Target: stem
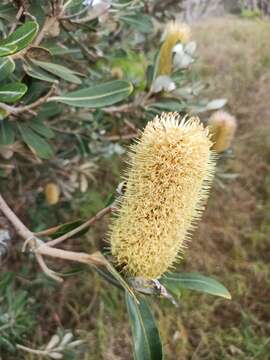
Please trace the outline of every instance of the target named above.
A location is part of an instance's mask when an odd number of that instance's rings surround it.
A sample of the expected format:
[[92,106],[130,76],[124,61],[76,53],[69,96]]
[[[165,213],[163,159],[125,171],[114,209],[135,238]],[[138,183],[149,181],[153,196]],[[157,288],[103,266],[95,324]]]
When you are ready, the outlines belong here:
[[133,103],[129,103],[118,106],[113,106],[105,108],[102,109],[103,112],[111,114],[111,113],[120,112],[129,112],[133,110],[137,106]]
[[72,40],[75,43],[80,47],[85,54],[88,60],[92,62],[96,61],[97,59],[97,55],[94,53],[86,46],[75,37],[66,27],[62,21],[61,24],[61,25],[66,32],[67,34]]
[[[76,261],[90,265],[97,266],[102,266],[106,264],[101,254],[97,253],[92,254],[80,253],[69,251],[53,248],[49,246],[39,239],[27,228],[10,208],[0,194],[0,209],[17,231],[20,236],[25,240],[25,247],[28,243],[30,245],[32,250],[35,254],[40,266],[45,273],[56,280],[61,281],[60,277],[57,276],[53,271],[49,269],[43,261],[41,255],[49,256],[67,260]],[[60,242],[80,231],[94,222],[112,210],[112,206],[110,206],[100,211],[96,216],[95,216],[79,227],[59,238],[54,240],[54,242]]]
[[24,10],[23,6],[21,6],[18,11],[16,15],[16,19],[15,17],[16,21],[12,24],[9,34],[10,36],[14,31],[15,30],[18,23],[18,21],[22,15],[24,11]]
[[0,209],[2,212],[6,217],[12,224],[20,236],[26,240],[29,239],[35,235],[22,223],[22,222],[10,208],[5,201],[1,195],[0,193]]
[[42,28],[40,32],[37,36],[35,40],[33,45],[36,46],[37,46],[41,43],[43,39],[46,35],[50,28],[53,27],[54,23],[59,20],[58,19],[58,18],[54,16],[49,16],[51,17],[47,17]]
[[54,248],[50,247],[45,244],[38,247],[37,252],[40,254],[51,257],[58,258],[66,260],[75,261],[86,264],[91,264],[97,266],[105,265],[105,264],[101,257],[97,254],[89,254],[80,252],[76,252],[59,249]]
[[17,348],[25,351],[31,353],[39,355],[47,355],[47,352],[46,351],[33,349],[27,347],[19,344],[16,344],[16,346]]
[[111,141],[126,140],[133,139],[137,137],[138,137],[138,133],[132,133],[134,134],[118,135],[109,136],[102,138],[109,141]]
[[0,103],[0,107],[8,112],[16,115],[23,112],[30,111],[34,108],[35,108],[41,105],[46,102],[47,102],[48,98],[51,96],[55,89],[55,86],[53,85],[48,92],[48,93],[34,102],[28,105],[19,107],[10,106],[2,103]]
[[56,245],[62,242],[88,227],[107,214],[111,213],[113,210],[113,206],[111,205],[107,207],[98,212],[95,216],[88,220],[84,223],[78,227],[63,235],[58,238],[57,238],[46,243],[46,246],[51,247]]

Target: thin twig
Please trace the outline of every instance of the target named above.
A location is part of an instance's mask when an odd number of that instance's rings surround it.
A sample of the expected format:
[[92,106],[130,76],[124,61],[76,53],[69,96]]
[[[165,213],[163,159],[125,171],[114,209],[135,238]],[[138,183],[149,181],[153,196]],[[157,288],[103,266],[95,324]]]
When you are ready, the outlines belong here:
[[36,251],[40,254],[51,257],[58,258],[66,260],[74,261],[90,265],[99,266],[105,265],[104,261],[102,258],[99,254],[100,253],[93,254],[89,254],[80,252],[76,252],[59,249],[47,246],[48,245],[44,243],[44,244],[38,247]]
[[81,231],[92,225],[94,223],[99,220],[104,216],[112,212],[114,208],[112,205],[109,206],[103,209],[94,216],[78,227],[63,235],[58,238],[57,238],[46,243],[46,246],[50,246],[51,247],[56,245],[75,235],[76,234]]
[[133,103],[129,103],[119,106],[113,106],[101,109],[103,110],[101,111],[111,114],[111,113],[120,112],[129,112],[135,108],[137,106]]
[[[42,259],[41,255],[68,260],[75,261],[83,263],[94,266],[106,266],[106,263],[100,253],[89,254],[85,253],[80,253],[53,248],[49,246],[40,239],[35,236],[35,234],[28,229],[11,209],[0,194],[0,209],[17,231],[20,236],[25,240],[25,245],[29,245],[31,249],[35,255],[42,269],[46,274],[54,279],[59,281],[60,279],[53,271],[49,269]],[[67,237],[69,237],[86,227],[100,218],[111,211],[112,207],[107,207],[101,211],[94,217],[80,227],[65,235],[71,235]],[[61,237],[57,239],[54,240],[61,239]]]
[[55,16],[49,16],[51,17],[47,17],[41,30],[35,40],[33,45],[36,46],[40,45],[40,44],[45,36],[46,36],[49,31],[54,25],[54,23],[58,21],[58,18]]
[[88,48],[85,44],[81,42],[69,31],[68,30],[66,26],[61,21],[61,24],[62,28],[66,31],[67,35],[71,38],[74,43],[80,47],[85,54],[89,61],[93,62],[97,60],[98,56]]
[[139,132],[139,131],[133,123],[126,119],[124,119],[124,123],[135,132]]
[[60,16],[62,17],[59,19],[64,20],[71,19],[73,18],[81,15],[87,11],[88,11],[88,7],[86,5],[83,9],[78,12],[74,14]]
[[34,236],[34,235],[22,222],[15,214],[10,208],[5,201],[1,195],[0,193],[0,209],[2,212],[11,223],[14,227],[18,233],[22,238],[26,240]]
[[8,112],[16,115],[23,112],[28,112],[37,107],[47,102],[48,98],[52,95],[55,89],[55,86],[53,85],[48,92],[48,93],[34,102],[28,105],[17,107],[7,105],[3,103],[0,103],[0,107]]
[[138,138],[138,133],[131,133],[133,134],[119,135],[115,135],[104,137],[102,139],[110,141],[127,140],[136,138],[137,136]]
[[43,259],[42,255],[38,252],[35,253],[38,264],[39,262],[40,267],[44,273],[48,275],[50,277],[58,282],[63,282],[63,279],[55,273],[55,272],[48,268],[48,267]]
[[19,20],[22,15],[24,10],[23,6],[21,6],[18,11],[16,15],[16,19],[15,17],[16,21],[12,24],[9,34],[10,36],[14,31],[15,30]]

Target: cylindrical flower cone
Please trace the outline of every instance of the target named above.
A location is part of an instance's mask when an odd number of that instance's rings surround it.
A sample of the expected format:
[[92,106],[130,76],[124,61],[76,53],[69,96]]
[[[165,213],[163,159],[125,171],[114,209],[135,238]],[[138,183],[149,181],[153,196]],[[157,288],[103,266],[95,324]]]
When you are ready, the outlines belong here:
[[219,153],[223,152],[231,147],[232,142],[234,138],[237,127],[237,122],[234,116],[224,111],[219,110],[213,113],[209,119],[208,123],[212,141],[213,141],[213,145],[212,149]]
[[52,182],[47,184],[46,185],[44,190],[45,194],[46,200],[49,205],[54,205],[58,203],[59,202],[60,192],[59,186],[55,183]]
[[212,143],[208,136],[208,130],[203,127],[198,118],[181,119],[177,113],[165,113],[148,123],[139,141],[131,147],[130,160],[130,167],[126,177],[126,190],[121,200],[118,215],[113,221],[110,234],[111,250],[119,266],[131,276],[156,279],[172,267],[175,261],[179,258],[196,220],[200,217],[203,210],[214,171],[214,156],[210,150]]
[[164,36],[164,41],[161,47],[160,51],[159,60],[158,75],[171,75],[172,71],[173,63],[173,56],[172,52],[175,45],[178,43],[186,44],[190,40],[191,32],[189,26],[185,24],[175,22],[171,21],[173,22],[169,22],[165,29]]

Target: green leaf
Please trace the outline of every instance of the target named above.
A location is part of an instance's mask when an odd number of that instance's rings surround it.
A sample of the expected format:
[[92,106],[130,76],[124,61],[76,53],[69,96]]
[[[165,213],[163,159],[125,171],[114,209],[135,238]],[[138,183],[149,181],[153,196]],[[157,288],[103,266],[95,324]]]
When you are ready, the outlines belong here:
[[201,275],[197,273],[170,273],[164,275],[160,281],[162,284],[172,292],[176,294],[180,294],[180,293],[183,288],[204,292],[213,295],[222,297],[227,299],[231,299],[231,296],[229,292],[222,284],[215,280],[211,278]]
[[186,105],[185,103],[175,100],[169,99],[158,102],[154,103],[153,103],[146,107],[146,110],[151,111],[157,112],[164,111],[182,111],[185,109]]
[[0,102],[9,103],[13,103],[20,99],[26,92],[28,88],[27,87],[25,84],[17,82],[18,83],[11,83],[0,86]]
[[39,135],[34,132],[29,126],[22,124],[18,125],[18,126],[24,141],[39,157],[43,159],[47,159],[52,158],[54,154],[53,150],[48,142],[43,138]]
[[60,78],[72,83],[79,84],[81,84],[81,80],[77,75],[76,77],[75,72],[69,69],[64,66],[58,64],[47,62],[35,60],[32,59],[32,62],[36,65],[40,67],[44,70],[57,76]]
[[58,82],[57,78],[54,77],[45,71],[38,67],[33,65],[34,64],[30,64],[26,65],[22,65],[24,70],[29,76],[39,80],[45,81],[49,82],[54,83]]
[[108,106],[116,103],[123,100],[131,94],[133,90],[133,85],[129,82],[120,80],[116,80],[98,85],[88,88],[86,88],[59,96],[51,97],[49,101],[57,101],[72,106],[79,107],[94,108],[98,108]]
[[0,108],[0,121],[4,119],[9,115],[8,111],[2,108]]
[[101,268],[96,267],[95,269],[99,275],[111,284],[112,284],[118,288],[122,290],[124,290],[123,286],[119,283],[119,281],[115,279],[115,278],[109,271],[101,269]]
[[120,283],[120,284],[132,298],[133,298],[134,302],[138,302],[138,301],[134,293],[134,292],[129,285],[121,275],[108,260],[104,254],[100,253],[100,256],[102,256],[103,260],[106,265],[106,270],[114,277],[116,281]]
[[[78,227],[84,223],[84,221],[79,219],[71,222],[65,223],[60,225],[55,228],[55,232],[50,233],[50,237],[53,239],[55,239],[61,236]],[[73,238],[82,236],[83,235],[89,230],[89,227],[87,227],[73,236]]]
[[121,20],[135,29],[143,33],[149,33],[153,31],[153,24],[150,16],[145,15],[141,14],[135,14],[133,15],[129,15],[121,16],[120,19]]
[[50,139],[54,137],[55,135],[55,133],[48,127],[43,124],[40,120],[36,119],[28,123],[28,124],[31,128],[33,130],[40,135],[46,138]]
[[5,5],[0,5],[0,18],[1,18],[8,21],[12,22],[16,16],[17,11],[15,6],[11,4],[3,4]]
[[162,346],[158,329],[155,323],[153,316],[147,303],[141,296],[139,299],[139,304],[137,304],[131,296],[126,292],[126,303],[127,307],[132,330],[133,341],[134,349],[134,356],[135,360],[161,360],[163,356]]
[[3,146],[9,145],[14,143],[15,138],[15,134],[13,126],[11,122],[7,120],[4,120],[0,121],[0,145],[5,145]]
[[17,48],[18,47],[14,45],[12,46],[6,46],[0,45],[0,57],[4,57],[12,54],[16,52]]
[[56,116],[62,113],[64,105],[62,104],[54,103],[50,102],[52,103],[47,103],[42,105],[38,113],[37,118],[40,121],[47,120]]
[[15,64],[12,58],[6,57],[4,58],[0,58],[0,81],[4,80],[7,77],[15,70]]
[[16,52],[17,52],[28,46],[32,41],[36,35],[38,31],[39,27],[36,21],[29,21],[27,22],[21,26],[14,32],[5,39],[0,42],[0,47],[2,46],[9,47],[16,46]]

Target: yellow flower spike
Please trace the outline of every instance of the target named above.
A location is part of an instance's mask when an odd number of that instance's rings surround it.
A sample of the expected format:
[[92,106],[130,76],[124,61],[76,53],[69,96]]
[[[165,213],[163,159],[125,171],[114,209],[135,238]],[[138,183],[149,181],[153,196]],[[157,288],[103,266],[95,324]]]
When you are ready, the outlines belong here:
[[235,117],[228,113],[220,110],[213,113],[209,119],[208,123],[209,127],[210,134],[212,135],[211,140],[213,141],[213,145],[212,149],[219,153],[224,151],[231,147],[232,142],[234,138],[237,127],[237,122]]
[[214,173],[215,157],[210,150],[212,143],[208,136],[208,130],[203,127],[198,118],[183,119],[176,113],[164,113],[148,123],[137,143],[131,147],[130,160],[130,167],[126,177],[126,190],[121,200],[118,216],[113,220],[110,231],[111,250],[119,266],[130,275],[142,277],[148,279],[155,279],[159,277],[171,267],[180,255],[190,234],[194,227],[194,222],[199,219],[204,207],[211,181]]
[[169,22],[165,29],[164,36],[164,41],[161,47],[160,52],[159,66],[158,71],[158,75],[171,75],[172,71],[173,54],[172,53],[174,46],[178,43],[186,44],[190,39],[191,35],[191,31],[188,25],[182,23],[178,23],[173,21]]

